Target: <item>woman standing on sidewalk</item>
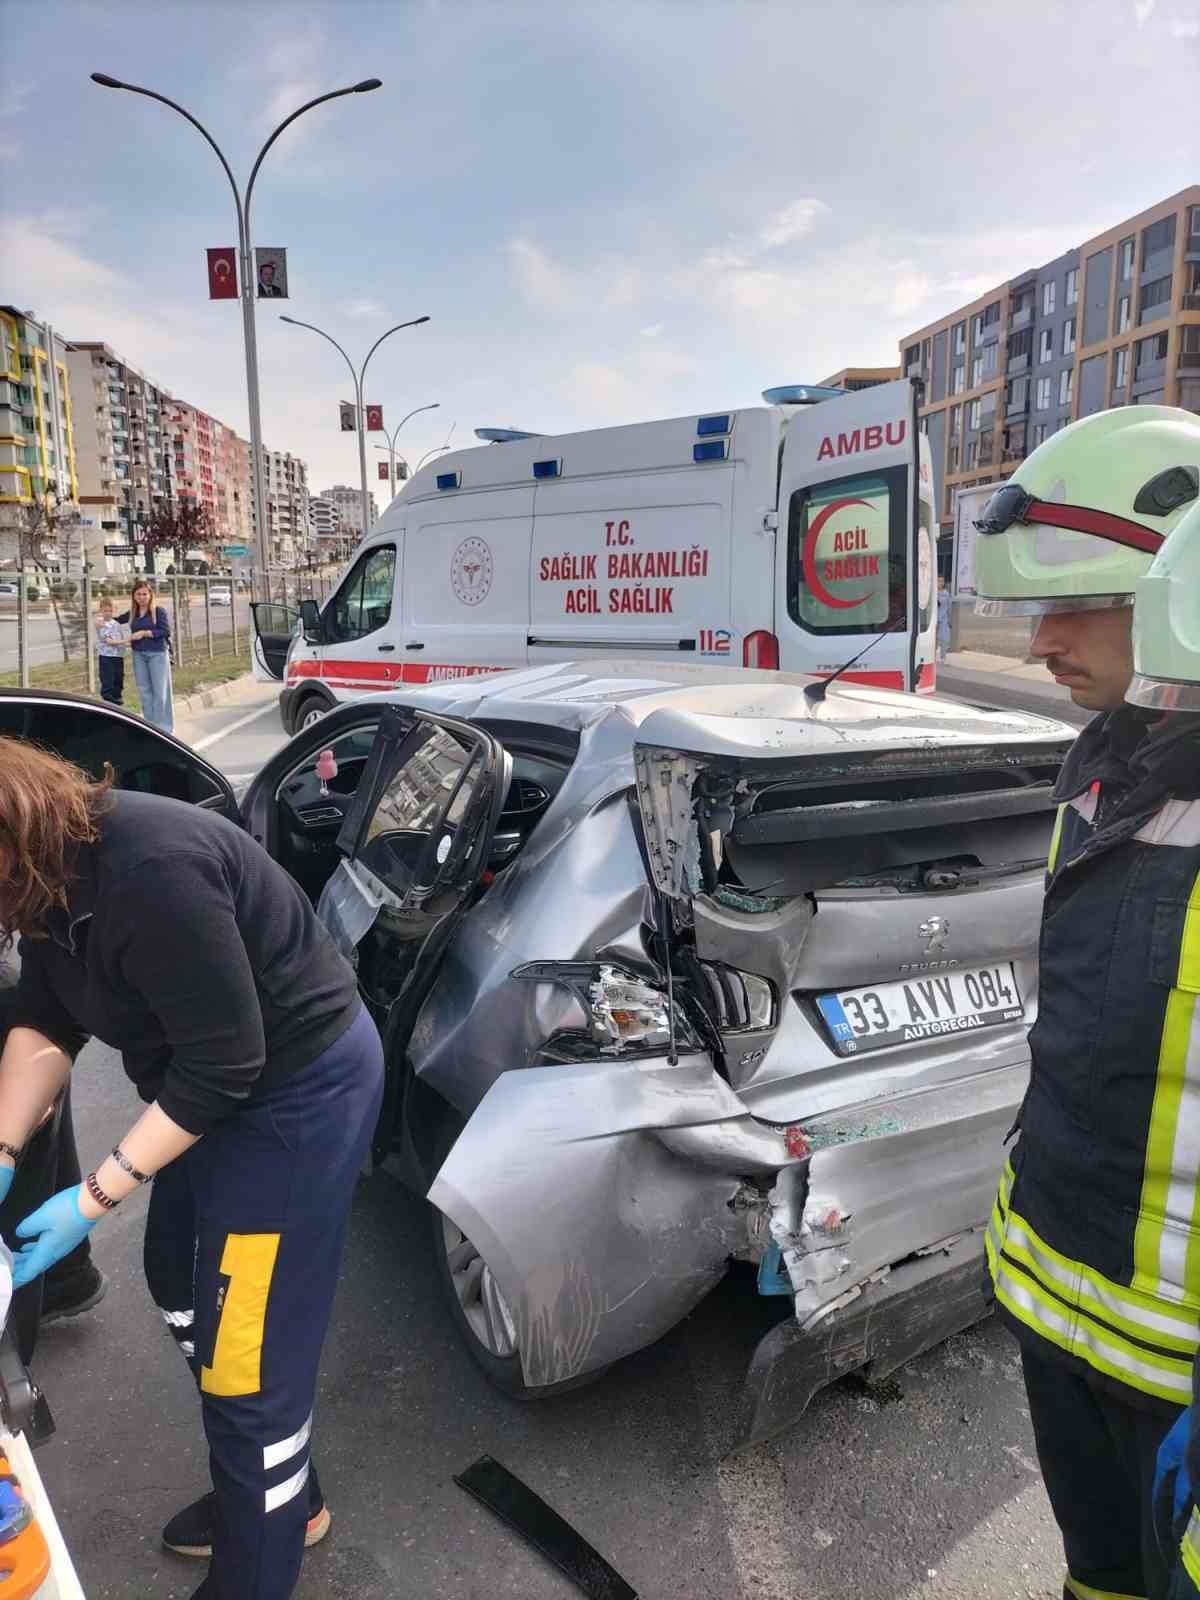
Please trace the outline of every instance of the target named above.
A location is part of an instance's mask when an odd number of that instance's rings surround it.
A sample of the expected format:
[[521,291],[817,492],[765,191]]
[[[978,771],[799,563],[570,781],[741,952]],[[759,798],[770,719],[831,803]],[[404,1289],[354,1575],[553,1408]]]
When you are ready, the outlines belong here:
[[19,1288],[70,1254],[121,1201],[152,1177],[144,1261],[151,1291],[199,1386],[214,1489],[167,1524],[163,1541],[176,1552],[213,1558],[200,1600],[284,1600],[293,1593],[305,1546],[324,1537],[330,1522],[310,1456],[313,1399],[354,1189],[380,1111],[384,1058],[376,1027],[359,999],[354,972],[339,954],[302,890],[246,832],[208,810],[148,794],[120,791],[21,739],[0,737],[0,946],[18,932],[22,965],[0,1064],[0,1196],[39,1120],[67,1081],[74,1055],[90,1034],[115,1048],[147,1109],[105,1160],[17,1223],[14,1282]]
[[134,674],[144,718],[168,733],[173,731],[173,703],[170,654],[170,623],[166,611],[156,603],[155,592],[148,581],[139,578],[132,591],[130,609],[116,620],[128,626]]

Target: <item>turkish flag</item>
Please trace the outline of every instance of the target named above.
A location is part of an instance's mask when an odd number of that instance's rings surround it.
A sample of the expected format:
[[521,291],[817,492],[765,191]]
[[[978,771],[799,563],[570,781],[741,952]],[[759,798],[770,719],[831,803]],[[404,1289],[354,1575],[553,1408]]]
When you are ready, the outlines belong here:
[[365,408],[366,414],[366,431],[383,431],[384,426],[382,406],[368,404]]
[[239,292],[238,288],[236,264],[236,251],[234,247],[208,248],[207,255],[209,291],[210,299],[238,298]]
[[378,478],[382,480],[390,480],[389,464],[381,461],[378,465]]

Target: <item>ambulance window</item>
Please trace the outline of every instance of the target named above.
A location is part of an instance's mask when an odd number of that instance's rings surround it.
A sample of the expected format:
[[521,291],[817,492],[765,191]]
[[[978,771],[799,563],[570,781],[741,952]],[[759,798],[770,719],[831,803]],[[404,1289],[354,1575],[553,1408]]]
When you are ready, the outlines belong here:
[[862,634],[902,625],[907,606],[906,559],[909,474],[900,467],[843,478],[794,492],[789,505],[788,608],[791,619],[813,634]]
[[331,641],[338,642],[355,640],[384,627],[390,619],[396,562],[396,547],[388,545],[376,548],[364,554],[350,571],[336,594],[331,611]]

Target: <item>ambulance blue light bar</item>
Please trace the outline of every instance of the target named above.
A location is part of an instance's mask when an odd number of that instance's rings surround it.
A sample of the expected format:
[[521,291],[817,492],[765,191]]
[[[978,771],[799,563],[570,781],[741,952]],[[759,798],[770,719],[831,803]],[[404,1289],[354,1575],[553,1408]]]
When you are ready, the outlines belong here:
[[772,405],[810,405],[832,399],[845,397],[846,391],[842,389],[809,385],[784,385],[762,391],[762,398],[765,403]]
[[728,440],[723,438],[699,443],[693,445],[693,461],[697,463],[726,459],[727,453]]
[[439,491],[455,490],[461,486],[461,472],[456,471],[438,474],[436,478],[436,486]]
[[488,427],[474,429],[474,435],[483,442],[495,443],[513,442],[535,438],[540,436],[534,433],[513,429]]
[[535,479],[548,479],[560,477],[561,472],[561,460],[554,459],[533,462],[533,475]]
[[724,435],[730,432],[732,419],[730,414],[720,414],[698,418],[697,431],[697,436]]

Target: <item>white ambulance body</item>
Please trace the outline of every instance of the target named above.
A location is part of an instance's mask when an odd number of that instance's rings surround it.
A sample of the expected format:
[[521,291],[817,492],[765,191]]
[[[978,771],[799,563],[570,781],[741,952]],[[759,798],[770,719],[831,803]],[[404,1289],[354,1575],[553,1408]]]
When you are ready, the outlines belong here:
[[558,661],[608,657],[740,662],[748,666],[827,674],[866,650],[847,677],[863,684],[928,691],[934,687],[935,494],[926,441],[916,427],[916,390],[907,379],[852,393],[806,388],[766,391],[766,405],[556,436],[525,436],[444,455],[414,475],[360,548],[319,616],[310,608],[303,623],[279,606],[255,606],[257,670],[286,680],[280,711],[294,730],[337,704],[372,691]]

